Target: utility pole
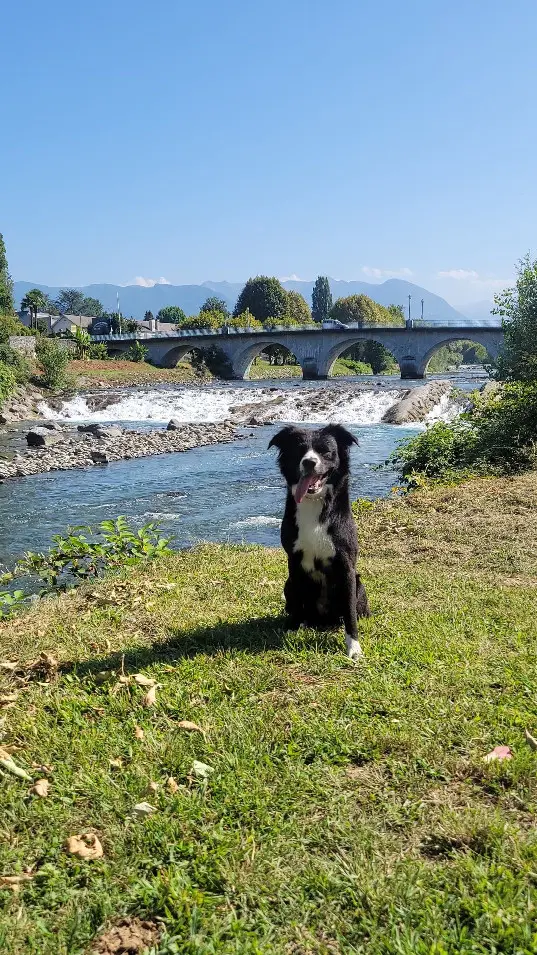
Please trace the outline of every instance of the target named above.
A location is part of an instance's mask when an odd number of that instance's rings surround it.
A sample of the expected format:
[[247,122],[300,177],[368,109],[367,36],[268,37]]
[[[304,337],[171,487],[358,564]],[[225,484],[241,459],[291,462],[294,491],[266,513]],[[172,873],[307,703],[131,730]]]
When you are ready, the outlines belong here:
[[409,323],[411,320],[411,299],[412,297],[410,293],[408,296],[408,317]]
[[424,300],[422,297],[421,302],[421,320],[423,323],[424,315]]

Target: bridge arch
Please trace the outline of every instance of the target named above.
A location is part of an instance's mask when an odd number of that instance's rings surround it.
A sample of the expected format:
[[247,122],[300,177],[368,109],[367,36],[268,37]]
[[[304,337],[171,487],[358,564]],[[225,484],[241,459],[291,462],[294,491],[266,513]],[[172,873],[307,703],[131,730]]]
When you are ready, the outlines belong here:
[[[370,357],[376,352],[375,358],[380,359],[382,353],[388,353],[400,369],[401,365],[401,357],[398,353],[398,349],[389,347],[382,341],[380,336],[364,332],[357,338],[338,343],[329,349],[322,362],[322,366],[320,370],[323,377],[328,377],[333,376],[333,369],[336,361],[350,351],[358,346],[375,346]],[[382,371],[375,370],[372,363],[368,362],[372,367],[372,374],[382,374]]]
[[437,353],[443,348],[452,344],[463,343],[483,348],[489,361],[494,361],[498,356],[500,350],[501,344],[496,338],[487,338],[479,335],[474,337],[471,333],[470,327],[468,330],[469,334],[464,335],[462,328],[458,334],[452,334],[440,340],[430,347],[425,353],[422,360],[422,366],[423,376],[436,372],[429,370],[429,364]]
[[191,341],[186,344],[183,343],[174,345],[160,356],[159,364],[163,367],[168,368],[175,368],[179,361],[180,361],[188,354],[193,351],[200,350],[200,346],[196,346],[194,342]]
[[[352,376],[358,374],[385,375],[400,375],[399,361],[393,351],[372,335],[363,335],[357,341],[334,347],[329,354],[327,361],[331,363],[327,372],[328,377]],[[365,365],[370,367],[371,371],[353,370],[352,363]],[[351,366],[346,370],[341,366],[337,368],[338,363],[346,360],[350,362]]]
[[303,374],[303,366],[299,356],[285,343],[274,338],[271,338],[260,341],[258,340],[249,344],[241,351],[233,356],[233,366],[234,378],[239,379],[244,379],[248,377],[250,369],[255,358],[259,356],[268,349],[277,347],[295,359],[301,374]]

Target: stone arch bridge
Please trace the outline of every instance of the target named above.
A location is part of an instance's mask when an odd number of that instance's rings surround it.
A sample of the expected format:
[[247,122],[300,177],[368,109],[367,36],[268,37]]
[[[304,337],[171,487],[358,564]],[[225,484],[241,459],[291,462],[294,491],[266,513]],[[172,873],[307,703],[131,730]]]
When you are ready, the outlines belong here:
[[211,332],[195,330],[172,333],[154,332],[122,335],[94,336],[93,340],[106,343],[110,354],[118,357],[129,349],[136,339],[147,348],[149,358],[154,364],[165,367],[174,367],[186,354],[194,349],[219,348],[229,361],[229,378],[244,379],[253,359],[269,345],[280,344],[295,356],[302,369],[304,379],[326,379],[337,358],[350,347],[362,341],[376,341],[392,353],[399,365],[402,378],[423,378],[430,358],[438,348],[453,341],[468,340],[484,346],[492,360],[497,357],[503,340],[503,331],[499,326],[485,325],[462,326],[458,325],[419,326],[408,324],[404,327],[382,326],[334,328],[276,328],[269,330],[228,329]]

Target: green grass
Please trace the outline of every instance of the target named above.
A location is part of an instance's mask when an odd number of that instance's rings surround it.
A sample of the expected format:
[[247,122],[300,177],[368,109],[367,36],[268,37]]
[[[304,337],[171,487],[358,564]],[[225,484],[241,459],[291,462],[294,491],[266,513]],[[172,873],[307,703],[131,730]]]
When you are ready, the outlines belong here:
[[259,379],[287,378],[294,377],[302,377],[302,370],[300,365],[274,365],[262,358],[256,358],[250,366],[248,373],[248,378],[252,380]]
[[[0,949],[4,954],[59,955],[92,951],[93,937],[124,914],[159,919],[164,935],[153,953],[234,953],[412,955],[536,953],[537,837],[535,833],[537,755],[524,742],[525,727],[537,736],[537,475],[509,480],[481,480],[356,509],[363,546],[362,566],[374,616],[361,627],[365,661],[354,666],[344,657],[342,634],[287,633],[281,615],[285,564],[281,552],[254,547],[204,546],[50,602],[0,626],[1,660],[18,660],[18,670],[5,676],[2,694],[19,694],[4,710],[1,746],[17,745],[13,758],[36,778],[49,766],[50,795],[42,800],[28,793],[29,784],[10,775],[1,777],[0,874],[32,870],[19,895],[0,887]],[[105,849],[102,860],[81,863],[65,854],[65,838],[88,830],[96,832]],[[156,707],[143,707],[144,688],[118,682],[121,673],[143,672],[159,682]],[[513,760],[487,765],[482,758],[497,744],[511,745]],[[29,666],[43,651],[58,658],[58,670]],[[133,806],[145,799],[157,809],[148,819],[134,819]],[[215,768],[207,781],[191,776],[195,758]],[[205,731],[188,733],[177,724],[191,719]],[[178,782],[176,794],[165,786],[170,775]]]

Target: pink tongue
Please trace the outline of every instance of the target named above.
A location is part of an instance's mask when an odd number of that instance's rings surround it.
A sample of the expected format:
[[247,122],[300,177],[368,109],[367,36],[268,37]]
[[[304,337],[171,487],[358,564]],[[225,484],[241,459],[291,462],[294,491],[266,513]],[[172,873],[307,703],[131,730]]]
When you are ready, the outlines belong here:
[[294,493],[294,498],[296,503],[300,504],[307,492],[309,488],[317,479],[315,475],[311,475],[300,478]]

